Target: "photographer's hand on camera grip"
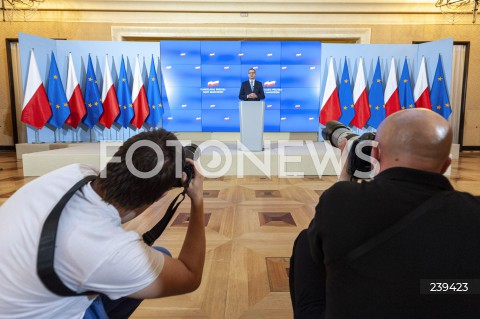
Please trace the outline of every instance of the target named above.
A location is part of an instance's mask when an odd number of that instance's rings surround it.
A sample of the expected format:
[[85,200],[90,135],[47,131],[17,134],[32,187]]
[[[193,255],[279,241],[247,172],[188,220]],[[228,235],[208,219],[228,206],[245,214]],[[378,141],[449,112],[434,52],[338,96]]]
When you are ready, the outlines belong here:
[[[203,185],[204,177],[198,170],[196,164],[193,160],[187,158],[186,161],[193,167],[194,171],[193,175],[192,173],[193,178],[191,179],[189,187],[187,189],[187,193],[186,191],[187,196],[191,199],[193,204],[195,204],[203,201]],[[184,173],[183,181],[185,182],[186,174]]]

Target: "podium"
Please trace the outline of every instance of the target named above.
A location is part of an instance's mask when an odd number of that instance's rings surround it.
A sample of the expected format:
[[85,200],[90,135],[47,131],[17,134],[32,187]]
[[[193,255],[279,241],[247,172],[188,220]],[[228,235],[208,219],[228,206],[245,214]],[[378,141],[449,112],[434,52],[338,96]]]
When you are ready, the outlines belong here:
[[241,142],[248,150],[253,151],[263,151],[263,143],[264,121],[264,113],[265,103],[261,101],[242,101],[239,103],[240,123],[240,128]]

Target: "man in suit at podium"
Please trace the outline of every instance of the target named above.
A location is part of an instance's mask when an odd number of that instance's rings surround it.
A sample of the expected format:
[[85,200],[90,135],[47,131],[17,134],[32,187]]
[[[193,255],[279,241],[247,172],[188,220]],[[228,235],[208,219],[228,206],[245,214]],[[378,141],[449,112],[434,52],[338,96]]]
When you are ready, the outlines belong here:
[[255,69],[251,68],[248,71],[249,80],[242,82],[242,84],[239,95],[239,99],[245,101],[259,101],[265,98],[265,96],[262,83],[255,80],[256,73]]

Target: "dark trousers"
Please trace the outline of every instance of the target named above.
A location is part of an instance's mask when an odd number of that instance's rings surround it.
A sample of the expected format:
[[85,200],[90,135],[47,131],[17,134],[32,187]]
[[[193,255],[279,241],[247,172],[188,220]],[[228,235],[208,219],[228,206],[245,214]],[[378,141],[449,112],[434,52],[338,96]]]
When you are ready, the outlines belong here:
[[143,300],[144,299],[136,299],[125,297],[115,300],[109,299],[106,295],[101,295],[101,299],[106,313],[109,319],[125,319],[130,317],[132,313],[133,313]]
[[325,290],[326,284],[326,273],[324,265],[320,265],[314,262],[310,253],[310,247],[307,235],[307,231],[303,230],[299,235],[295,241],[292,254],[290,261],[289,278],[290,293],[295,319],[315,319],[324,318],[326,303],[326,294]]

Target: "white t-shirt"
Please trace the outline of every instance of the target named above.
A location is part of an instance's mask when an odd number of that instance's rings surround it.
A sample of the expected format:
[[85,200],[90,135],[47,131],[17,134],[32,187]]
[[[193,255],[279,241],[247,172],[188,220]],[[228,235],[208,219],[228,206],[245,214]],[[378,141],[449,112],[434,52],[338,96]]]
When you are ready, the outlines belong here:
[[[76,192],[67,204],[61,215],[58,229],[54,265],[57,273],[64,284],[71,289],[78,292],[90,290],[106,294],[111,300],[132,294],[146,287],[156,279],[162,270],[164,262],[163,254],[144,244],[137,232],[123,230],[118,210],[103,201],[89,183]],[[99,174],[87,165],[73,164],[51,172],[27,184],[10,197],[0,208],[0,318],[82,318],[91,301],[86,296],[78,297],[59,297],[46,289],[36,274],[36,265],[40,233],[47,216],[65,193],[77,182],[87,175]]]

